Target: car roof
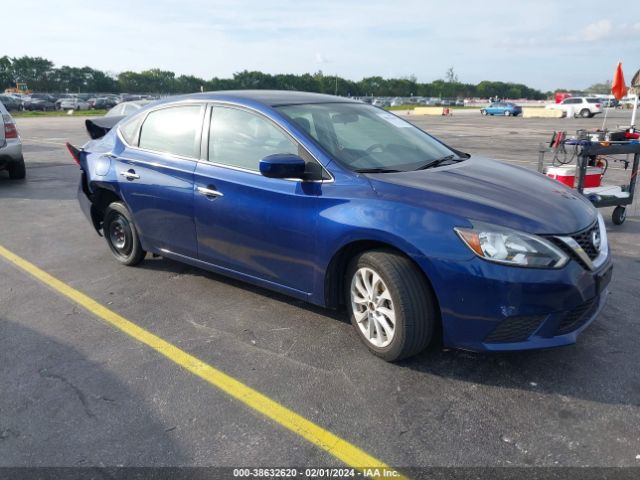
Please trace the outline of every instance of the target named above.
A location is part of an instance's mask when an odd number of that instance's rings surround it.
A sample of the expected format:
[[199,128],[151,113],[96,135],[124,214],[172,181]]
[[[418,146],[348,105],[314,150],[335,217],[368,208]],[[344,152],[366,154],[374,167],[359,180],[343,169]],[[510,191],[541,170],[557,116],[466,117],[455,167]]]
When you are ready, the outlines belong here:
[[167,98],[166,101],[171,101],[191,99],[207,100],[246,101],[253,101],[271,107],[286,105],[330,103],[361,103],[355,100],[343,97],[316,93],[280,90],[231,90],[229,91],[207,92]]

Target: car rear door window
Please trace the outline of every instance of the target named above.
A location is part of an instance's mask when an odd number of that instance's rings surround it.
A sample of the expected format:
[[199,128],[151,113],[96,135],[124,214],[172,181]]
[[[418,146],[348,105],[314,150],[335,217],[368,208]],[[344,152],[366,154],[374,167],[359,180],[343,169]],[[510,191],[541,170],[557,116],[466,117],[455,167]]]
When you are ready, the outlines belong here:
[[143,123],[140,135],[139,147],[143,149],[186,157],[193,158],[199,157],[199,147],[197,143],[198,133],[201,127],[201,105],[184,105],[175,107],[165,108],[150,112]]
[[240,109],[216,106],[212,110],[208,152],[208,158],[211,162],[253,171],[259,171],[259,163],[264,157],[275,154],[298,154],[298,146],[291,138],[267,119],[256,114]]
[[138,144],[138,130],[140,126],[141,122],[144,117],[140,115],[138,115],[130,119],[128,119],[118,128],[121,134],[127,144],[137,146]]

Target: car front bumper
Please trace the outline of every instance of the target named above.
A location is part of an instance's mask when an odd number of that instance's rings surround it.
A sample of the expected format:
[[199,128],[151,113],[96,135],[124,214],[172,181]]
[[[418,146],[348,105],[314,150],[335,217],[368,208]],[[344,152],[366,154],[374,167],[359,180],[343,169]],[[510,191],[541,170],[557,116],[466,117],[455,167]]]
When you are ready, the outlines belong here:
[[459,264],[439,265],[437,278],[432,282],[440,304],[443,328],[443,339],[446,346],[476,351],[509,351],[556,347],[575,343],[578,336],[598,315],[604,306],[608,295],[607,287],[612,273],[611,256],[595,271],[589,271],[572,259],[563,269],[549,270],[511,267],[491,263],[478,258]]

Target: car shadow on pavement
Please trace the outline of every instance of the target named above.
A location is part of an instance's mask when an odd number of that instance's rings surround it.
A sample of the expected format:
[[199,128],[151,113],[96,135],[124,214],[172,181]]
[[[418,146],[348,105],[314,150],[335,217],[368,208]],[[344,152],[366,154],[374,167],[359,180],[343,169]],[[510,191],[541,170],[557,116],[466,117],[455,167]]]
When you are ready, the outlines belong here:
[[637,348],[637,340],[625,336],[624,320],[614,311],[605,311],[579,336],[576,344],[549,349],[513,352],[495,352],[479,353],[443,348],[430,348],[418,355],[397,365],[419,372],[444,378],[502,388],[524,390],[544,394],[558,395],[601,403],[640,406],[640,372],[637,367],[640,363],[640,352]]
[[0,170],[0,198],[28,199],[29,200],[76,200],[77,184],[79,177],[72,182],[65,179],[51,169],[71,168],[77,170],[77,166],[64,163],[60,163],[44,162],[40,163],[34,162],[27,162],[27,170],[26,179],[20,180],[16,180],[10,179],[7,170]]
[[262,296],[281,303],[298,307],[313,313],[325,316],[348,324],[350,321],[345,311],[341,311],[333,310],[314,305],[304,301],[257,286],[216,273],[166,258],[152,258],[150,254],[147,257],[137,268],[167,272],[175,274],[185,274],[207,278],[211,280],[229,285],[247,292]]
[[[636,367],[640,362],[640,355],[635,340],[625,335],[621,323],[630,322],[631,316],[622,317],[613,310],[605,309],[589,328],[579,336],[577,344],[553,349],[500,353],[476,353],[444,348],[436,343],[417,356],[394,364],[386,364],[382,370],[408,369],[428,377],[434,375],[443,378],[502,388],[526,390],[543,394],[555,394],[602,403],[630,405],[640,405],[640,374]],[[347,312],[329,310],[233,279],[167,259],[149,259],[141,264],[141,268],[152,270],[205,277],[292,306],[345,323],[350,323]],[[363,347],[355,355],[361,360],[370,355]],[[350,358],[350,363],[358,359]],[[355,334],[352,340],[357,341]]]
[[108,367],[89,359],[68,342],[63,343],[31,328],[0,317],[0,350],[2,354],[0,373],[3,383],[0,395],[0,467],[36,467],[59,466],[73,467],[163,465],[171,466],[188,464],[189,459],[181,450],[175,430],[177,426],[163,424],[147,406],[150,400],[141,395],[149,385],[141,386],[137,393],[114,373],[129,370],[110,358]]

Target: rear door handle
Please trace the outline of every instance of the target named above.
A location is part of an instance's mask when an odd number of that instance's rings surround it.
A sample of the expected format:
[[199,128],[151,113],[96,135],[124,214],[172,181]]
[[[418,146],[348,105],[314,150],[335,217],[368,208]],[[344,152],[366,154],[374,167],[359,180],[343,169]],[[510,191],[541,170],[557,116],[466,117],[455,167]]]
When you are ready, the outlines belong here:
[[216,190],[214,186],[210,185],[207,187],[197,187],[197,191],[201,194],[208,197],[223,197],[224,195],[223,193]]
[[131,169],[127,171],[120,172],[120,175],[124,177],[128,180],[135,180],[140,178],[141,177],[137,174],[136,174],[134,170]]

